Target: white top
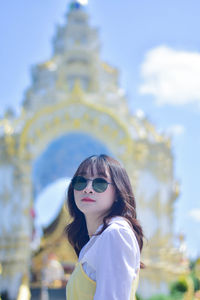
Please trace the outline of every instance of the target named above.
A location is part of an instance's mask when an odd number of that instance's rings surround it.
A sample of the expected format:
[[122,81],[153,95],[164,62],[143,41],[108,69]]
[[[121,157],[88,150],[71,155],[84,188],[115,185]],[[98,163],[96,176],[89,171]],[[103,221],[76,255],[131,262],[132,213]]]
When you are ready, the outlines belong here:
[[[88,276],[96,282],[96,290],[94,300],[100,300],[104,299],[115,300],[129,300],[130,298],[132,283],[135,278],[140,267],[140,249],[134,233],[126,220],[121,217],[114,217],[109,223],[110,225],[104,230],[102,234],[92,237],[82,249],[79,256],[79,261],[82,265],[85,272]],[[100,225],[96,232],[96,233],[101,229],[103,225]]]

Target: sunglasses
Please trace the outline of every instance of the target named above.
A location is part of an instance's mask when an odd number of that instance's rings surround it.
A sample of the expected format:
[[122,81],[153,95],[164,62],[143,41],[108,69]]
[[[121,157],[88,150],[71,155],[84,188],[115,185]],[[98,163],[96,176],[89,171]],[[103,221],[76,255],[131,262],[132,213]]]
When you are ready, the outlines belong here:
[[72,186],[75,190],[80,191],[81,191],[87,187],[88,181],[92,181],[92,187],[95,192],[100,193],[104,192],[107,189],[108,185],[113,183],[108,182],[104,179],[102,178],[88,179],[82,176],[77,176],[72,179]]

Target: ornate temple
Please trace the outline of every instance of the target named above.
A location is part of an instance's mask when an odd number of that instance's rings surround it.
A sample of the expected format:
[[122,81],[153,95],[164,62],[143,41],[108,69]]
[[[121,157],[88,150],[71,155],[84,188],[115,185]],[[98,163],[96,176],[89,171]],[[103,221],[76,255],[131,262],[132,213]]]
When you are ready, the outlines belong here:
[[[33,250],[32,243],[34,239],[34,206],[35,200],[42,190],[60,178],[70,178],[81,161],[89,155],[104,153],[112,155],[122,162],[130,175],[135,192],[139,220],[143,226],[146,238],[142,259],[147,268],[140,271],[140,280],[138,293],[145,297],[160,292],[167,292],[168,283],[188,270],[183,260],[183,254],[174,246],[173,223],[173,204],[179,193],[173,170],[173,158],[169,139],[159,134],[155,127],[142,115],[132,115],[129,110],[126,97],[118,83],[118,71],[101,60],[98,31],[90,26],[86,8],[77,1],[73,1],[68,9],[66,24],[57,28],[53,43],[53,54],[50,60],[35,66],[32,70],[32,84],[26,91],[20,115],[16,117],[8,111],[0,121],[0,271],[0,293],[7,293],[10,299],[16,299],[21,285],[30,285],[30,269],[36,276],[40,273],[44,257],[54,253],[63,266],[71,266],[76,260],[75,255],[63,234],[68,218],[67,210],[63,207],[52,221],[43,231],[43,235],[37,250]],[[49,199],[49,204],[49,208],[55,199]]]

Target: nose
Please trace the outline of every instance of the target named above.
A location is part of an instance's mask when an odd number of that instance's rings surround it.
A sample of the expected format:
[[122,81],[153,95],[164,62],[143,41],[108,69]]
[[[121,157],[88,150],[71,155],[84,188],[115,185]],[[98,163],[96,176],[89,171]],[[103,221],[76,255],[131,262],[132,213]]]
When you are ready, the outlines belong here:
[[94,191],[92,187],[92,181],[90,180],[88,180],[87,184],[84,190],[82,191],[85,193],[93,193]]

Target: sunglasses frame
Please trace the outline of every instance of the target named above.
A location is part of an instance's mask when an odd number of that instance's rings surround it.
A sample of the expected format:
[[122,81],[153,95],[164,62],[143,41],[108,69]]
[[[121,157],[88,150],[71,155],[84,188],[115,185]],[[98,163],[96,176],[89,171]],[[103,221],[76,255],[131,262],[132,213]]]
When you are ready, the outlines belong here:
[[[81,191],[85,189],[87,187],[88,183],[88,181],[92,181],[92,187],[94,191],[98,193],[102,193],[105,192],[109,184],[114,184],[110,182],[109,182],[105,179],[101,177],[97,177],[93,179],[89,179],[84,177],[85,176],[77,175],[79,176],[75,176],[72,180],[71,182],[72,184],[73,189],[77,191]],[[95,188],[95,180],[96,180],[99,179],[104,180],[107,185],[105,189],[103,191],[99,191],[99,190]],[[75,183],[74,184],[75,179],[77,179],[79,177],[85,180],[85,186],[80,190],[81,189],[77,189],[74,187]]]

